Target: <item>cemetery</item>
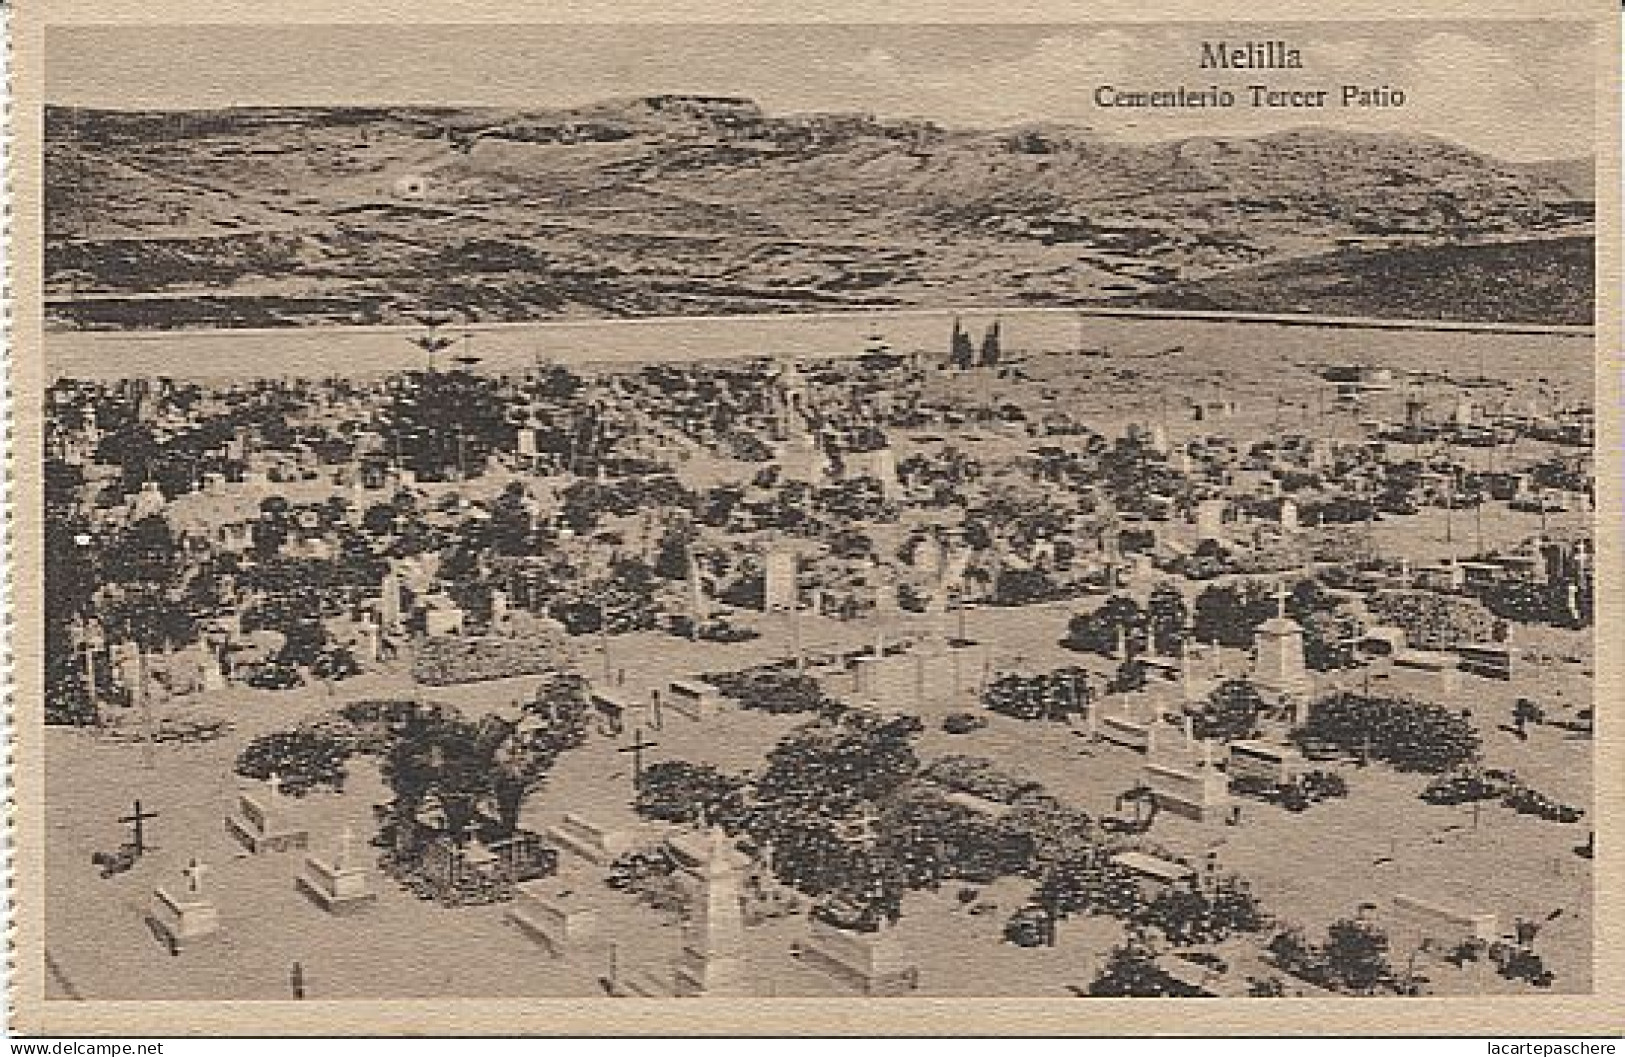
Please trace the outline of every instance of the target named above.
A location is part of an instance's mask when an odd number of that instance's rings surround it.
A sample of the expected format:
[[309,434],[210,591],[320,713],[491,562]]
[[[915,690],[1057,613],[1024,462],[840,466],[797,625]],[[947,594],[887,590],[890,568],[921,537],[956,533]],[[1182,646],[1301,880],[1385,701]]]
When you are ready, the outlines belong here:
[[[365,462],[388,485],[342,484],[361,504],[225,473],[198,496],[140,489],[105,530],[133,563],[176,548],[163,577],[197,586],[195,627],[117,576],[64,626],[48,736],[48,930],[57,989],[102,998],[264,999],[306,997],[1054,997],[1152,993],[1232,996],[1582,993],[1592,986],[1590,710],[1595,660],[1572,607],[1513,619],[1502,580],[1549,566],[1580,589],[1589,553],[1572,545],[1525,565],[1481,562],[1472,583],[1439,564],[1315,521],[1330,499],[1281,491],[1306,474],[1307,440],[1251,450],[1199,428],[1135,417],[1108,435],[1038,428],[1039,386],[1064,384],[1060,365],[1032,362],[1041,379],[999,379],[1030,419],[970,415],[956,370],[918,369],[906,414],[882,423],[836,399],[878,367],[748,363],[586,372],[520,382],[421,371],[400,386],[454,389],[474,405],[523,412],[524,452],[482,440],[478,473],[403,435],[417,468]],[[242,489],[228,562],[217,531],[183,546],[174,527]],[[1377,480],[1387,471],[1367,448],[1346,445],[1334,455]],[[574,434],[551,421],[614,434],[567,456]],[[555,398],[567,377],[594,395],[587,405]],[[319,423],[350,405],[307,394]],[[385,388],[372,395],[405,416],[412,406]]]

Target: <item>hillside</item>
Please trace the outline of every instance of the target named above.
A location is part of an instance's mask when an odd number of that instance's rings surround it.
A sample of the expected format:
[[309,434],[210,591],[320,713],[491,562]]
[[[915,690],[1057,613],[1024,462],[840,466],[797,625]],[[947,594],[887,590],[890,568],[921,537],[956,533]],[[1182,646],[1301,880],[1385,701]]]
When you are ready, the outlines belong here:
[[1591,325],[1594,321],[1594,245],[1590,238],[1572,237],[1518,242],[1416,246],[1371,250],[1345,249],[1311,259],[1267,264],[1161,288],[1130,300],[1149,307],[1422,319],[1465,319],[1487,322],[1539,322],[1564,325]]
[[52,323],[71,326],[253,325],[399,321],[442,307],[480,319],[771,311],[895,305],[1057,304],[1149,294],[1246,268],[1327,252],[1342,242],[1512,238],[1586,229],[1591,205],[1577,188],[1576,170],[1509,165],[1435,139],[1304,130],[1254,138],[1200,138],[1153,144],[1123,144],[1057,125],[977,132],[855,115],[769,115],[747,99],[666,95],[555,111],[410,108],[313,108],[154,113],[50,109],[47,114],[47,290]]

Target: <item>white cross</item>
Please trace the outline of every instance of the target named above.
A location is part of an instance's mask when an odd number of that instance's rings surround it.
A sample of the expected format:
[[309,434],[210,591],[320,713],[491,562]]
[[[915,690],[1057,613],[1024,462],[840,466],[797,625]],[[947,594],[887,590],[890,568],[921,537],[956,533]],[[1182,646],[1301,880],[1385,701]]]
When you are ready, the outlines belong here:
[[278,772],[272,771],[268,778],[268,784],[272,797],[275,798],[280,796],[283,782],[282,778]]

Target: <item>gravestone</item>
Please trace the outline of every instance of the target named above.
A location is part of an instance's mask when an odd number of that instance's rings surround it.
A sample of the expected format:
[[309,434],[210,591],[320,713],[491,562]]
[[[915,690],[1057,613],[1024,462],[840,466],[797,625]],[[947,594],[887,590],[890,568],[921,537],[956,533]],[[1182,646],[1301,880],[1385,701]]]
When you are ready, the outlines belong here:
[[1308,768],[1308,761],[1293,747],[1263,739],[1234,741],[1228,744],[1227,774],[1230,779],[1247,779],[1277,784],[1289,783]]
[[1195,884],[1198,875],[1195,868],[1169,859],[1136,850],[1129,850],[1115,854],[1111,860],[1112,864],[1122,868],[1132,875],[1143,897],[1151,898],[1174,886]]
[[764,559],[764,612],[790,612],[798,607],[798,556],[794,550],[779,548],[768,552]]
[[550,877],[518,883],[515,887],[515,898],[507,917],[521,928],[526,934],[544,944],[553,956],[561,957],[597,938],[599,924],[598,911],[573,887]]
[[392,566],[382,579],[379,615],[384,630],[393,632],[400,630],[403,615],[402,606],[402,582],[399,574]]
[[354,639],[354,647],[356,658],[364,664],[375,664],[381,659],[382,649],[381,632],[379,626],[368,620],[357,624]]
[[237,811],[227,818],[227,831],[254,855],[308,847],[308,831],[293,822],[286,798],[281,793],[281,778],[273,772],[267,783],[267,793],[262,797],[249,793],[239,793]]
[[1389,932],[1396,951],[1431,946],[1450,948],[1471,940],[1490,942],[1498,937],[1498,916],[1492,912],[1472,910],[1440,900],[1401,893],[1393,897]]
[[675,679],[670,682],[667,702],[674,711],[696,721],[704,720],[715,714],[719,706],[719,696],[710,685],[698,680],[686,679]]
[[1104,714],[1100,716],[1096,725],[1100,738],[1104,741],[1150,755],[1156,751],[1158,739],[1158,722],[1154,719],[1143,720],[1131,713],[1128,698],[1122,698],[1117,714]]
[[1221,819],[1229,809],[1230,797],[1225,776],[1214,767],[1195,761],[1150,761],[1144,766],[1143,779],[1159,808],[1175,815],[1200,822]]
[[1301,624],[1285,615],[1285,586],[1278,593],[1278,614],[1260,623],[1255,633],[1255,662],[1252,680],[1259,688],[1278,696],[1287,695],[1307,697],[1311,690],[1311,682],[1304,658],[1304,636]]
[[364,908],[376,901],[377,895],[373,889],[371,873],[355,854],[353,833],[346,828],[339,836],[332,856],[326,860],[314,855],[306,857],[303,874],[296,878],[296,887],[329,913],[350,913]]
[[220,932],[219,912],[203,891],[203,877],[211,869],[194,858],[182,872],[187,882],[177,895],[161,884],[155,890],[152,908],[147,917],[148,925],[174,956],[186,948]]
[[549,829],[547,834],[549,841],[564,850],[597,866],[605,866],[635,846],[635,836],[622,830],[609,829],[599,826],[576,814],[566,812],[559,823]]
[[708,831],[681,833],[667,842],[679,865],[674,879],[687,898],[690,908],[678,961],[670,976],[647,969],[611,979],[610,988],[615,995],[645,997],[741,997],[753,995],[756,990],[744,956],[741,871],[748,861],[721,830],[714,827]]
[[843,928],[815,917],[810,919],[808,937],[794,949],[802,962],[826,973],[840,983],[867,997],[888,997],[904,995],[917,989],[919,972],[917,963],[908,953],[892,926],[883,926],[872,933]]

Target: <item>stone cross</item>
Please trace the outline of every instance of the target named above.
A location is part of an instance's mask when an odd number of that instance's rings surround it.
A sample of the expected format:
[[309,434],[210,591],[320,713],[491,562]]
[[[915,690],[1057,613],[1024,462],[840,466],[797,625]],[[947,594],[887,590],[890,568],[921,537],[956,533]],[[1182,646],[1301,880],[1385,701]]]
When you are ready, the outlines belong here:
[[1188,743],[1196,740],[1194,728],[1194,716],[1187,711],[1183,716],[1184,737]]
[[194,857],[181,872],[187,879],[189,894],[201,894],[204,875],[211,871],[211,868]]
[[1276,598],[1278,613],[1278,617],[1286,617],[1286,606],[1288,594],[1284,580],[1277,582]]
[[1201,741],[1202,763],[1205,768],[1212,768],[1214,765],[1213,748],[1211,741],[1205,739]]
[[278,772],[272,771],[268,777],[267,782],[271,795],[273,799],[280,797],[283,783],[282,778]]

